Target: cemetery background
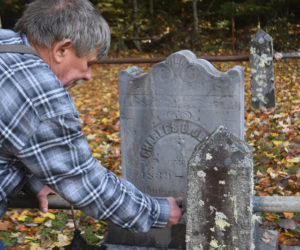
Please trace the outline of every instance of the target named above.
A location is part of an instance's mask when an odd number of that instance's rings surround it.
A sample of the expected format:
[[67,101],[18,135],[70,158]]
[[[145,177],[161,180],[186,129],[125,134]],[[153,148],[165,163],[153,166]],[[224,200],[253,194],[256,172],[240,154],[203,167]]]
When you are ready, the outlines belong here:
[[[286,59],[279,61],[274,61],[276,104],[276,109],[252,109],[250,98],[250,73],[249,62],[240,62],[212,63],[216,68],[224,72],[236,65],[244,66],[245,74],[245,141],[254,147],[254,161],[255,187],[256,195],[300,195],[299,168],[300,137],[299,132],[300,122],[299,118],[300,92],[299,59]],[[93,68],[94,76],[91,80],[74,88],[71,93],[74,98],[82,120],[83,132],[85,132],[94,156],[100,160],[104,166],[121,175],[121,167],[119,123],[119,115],[117,77],[120,71],[132,66],[133,65],[98,65]],[[0,229],[5,227],[6,231],[0,231],[0,235],[7,247],[27,246],[43,248],[66,245],[73,236],[73,226],[70,211],[51,210],[45,215],[40,214],[37,210],[28,209],[24,210],[11,209],[0,224]],[[279,230],[279,243],[289,245],[300,245],[300,215],[295,213],[264,213],[263,218],[263,227]],[[80,226],[85,232],[84,237],[92,244],[99,244],[106,230],[105,223],[87,217],[78,211],[76,217]],[[139,64],[139,68],[148,71],[152,64]],[[155,56],[143,54],[144,57]]]
[[[261,2],[257,1],[207,0],[157,1],[153,0],[137,1],[90,0],[99,7],[112,28],[112,50],[109,57],[161,57],[182,49],[190,49],[200,57],[204,55],[232,55],[249,53],[249,41],[259,25],[273,37],[275,50],[285,52],[299,50],[299,9],[298,0],[290,0]],[[299,155],[300,151],[299,119],[300,101],[299,85],[300,79],[299,72],[300,64],[299,59],[274,61],[276,108],[255,110],[250,107],[250,75],[249,62],[239,62],[213,63],[216,68],[224,72],[236,65],[242,65],[245,70],[245,141],[254,147],[254,178],[256,195],[300,195]],[[101,161],[104,166],[121,175],[120,135],[117,78],[119,72],[134,65],[130,64],[117,65],[95,65],[93,79],[76,87],[72,92],[82,120],[82,124],[94,156]],[[6,216],[0,223],[0,237],[8,248],[19,247],[35,249],[66,245],[73,236],[73,226],[72,217],[69,210],[52,210],[43,215],[36,210],[28,209],[10,209]],[[262,226],[279,231],[279,244],[300,245],[300,215],[295,213],[264,213]],[[92,244],[99,244],[106,230],[105,223],[92,219],[77,211],[76,216],[84,232],[84,237]],[[1,3],[0,14],[5,29],[13,25],[27,0],[5,0]],[[147,72],[152,64],[134,64]],[[139,48],[152,54],[136,52]],[[155,21],[154,16],[160,17]],[[197,15],[194,15],[195,6]]]

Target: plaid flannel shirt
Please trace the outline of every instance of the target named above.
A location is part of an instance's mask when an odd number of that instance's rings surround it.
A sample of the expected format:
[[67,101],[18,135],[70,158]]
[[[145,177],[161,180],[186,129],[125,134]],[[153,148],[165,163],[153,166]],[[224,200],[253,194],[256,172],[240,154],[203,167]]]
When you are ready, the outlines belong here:
[[[71,97],[45,62],[37,56],[29,54],[7,53],[0,53],[0,217],[5,213],[7,197],[23,178],[26,173],[25,169],[29,170],[32,175],[29,185],[35,192],[39,191],[44,184],[49,186],[65,199],[86,213],[98,219],[109,220],[123,227],[130,228],[135,231],[146,231],[151,227],[166,227],[170,212],[169,202],[163,198],[153,198],[139,191],[130,183],[123,179],[119,179],[116,175],[104,168],[92,155],[85,137],[81,130],[80,120]],[[0,44],[25,44],[30,46],[26,36],[9,30],[0,30]]]

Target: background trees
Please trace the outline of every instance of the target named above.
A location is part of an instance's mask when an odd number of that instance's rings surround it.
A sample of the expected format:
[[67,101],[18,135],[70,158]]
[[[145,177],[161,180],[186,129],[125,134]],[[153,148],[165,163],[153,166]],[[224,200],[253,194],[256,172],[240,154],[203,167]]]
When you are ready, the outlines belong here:
[[[300,22],[300,6],[297,0],[271,0],[267,1],[251,0],[91,0],[98,8],[110,25],[112,32],[112,48],[116,51],[120,50],[135,49],[152,52],[159,51],[165,51],[172,52],[176,50],[186,48],[204,52],[224,49],[239,50],[248,49],[249,42],[252,36],[260,26],[273,37],[275,51],[299,50]],[[11,28],[21,13],[24,7],[31,0],[1,0],[0,16],[3,28]]]

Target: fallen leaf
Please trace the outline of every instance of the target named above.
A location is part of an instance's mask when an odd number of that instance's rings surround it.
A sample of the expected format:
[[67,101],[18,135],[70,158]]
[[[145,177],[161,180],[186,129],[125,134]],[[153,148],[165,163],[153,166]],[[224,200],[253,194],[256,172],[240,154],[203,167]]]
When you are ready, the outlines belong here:
[[294,220],[288,219],[284,219],[280,221],[279,224],[280,227],[286,229],[294,229],[296,228],[296,224]]
[[55,214],[48,212],[44,213],[43,216],[44,218],[55,219]]
[[270,241],[275,239],[275,236],[266,231],[265,230],[261,239],[264,243],[268,244]]
[[300,157],[294,157],[296,158],[288,159],[287,162],[292,163],[299,163],[300,161]]
[[63,246],[68,244],[70,243],[70,239],[65,235],[61,234],[59,234],[57,238],[58,239],[58,243],[56,243],[60,246]]
[[26,222],[24,221],[29,217],[26,215],[21,215],[17,217],[18,221]]
[[25,241],[25,234],[23,234],[19,236],[17,240],[17,243],[21,245],[23,245]]
[[33,223],[38,224],[39,224],[43,223],[46,219],[46,217],[44,217],[38,216],[40,217],[36,217],[33,219]]
[[2,221],[4,222],[0,222],[0,231],[9,231],[13,228],[13,224],[11,222],[7,221]]
[[283,212],[285,218],[288,219],[292,219],[294,217],[294,213],[287,212]]
[[50,247],[50,245],[54,242],[52,240],[48,240],[43,242],[42,241],[41,246],[44,250],[45,249],[49,247]]
[[44,224],[45,226],[51,228],[52,226],[52,220],[47,220]]

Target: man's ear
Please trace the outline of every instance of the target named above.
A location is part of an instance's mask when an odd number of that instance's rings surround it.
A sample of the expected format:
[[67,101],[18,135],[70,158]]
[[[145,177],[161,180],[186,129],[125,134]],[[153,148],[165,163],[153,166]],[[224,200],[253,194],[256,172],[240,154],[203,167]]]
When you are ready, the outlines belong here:
[[52,48],[53,57],[56,63],[60,63],[64,60],[65,56],[69,53],[72,48],[72,40],[70,39],[65,39],[65,40],[57,42],[55,42]]

